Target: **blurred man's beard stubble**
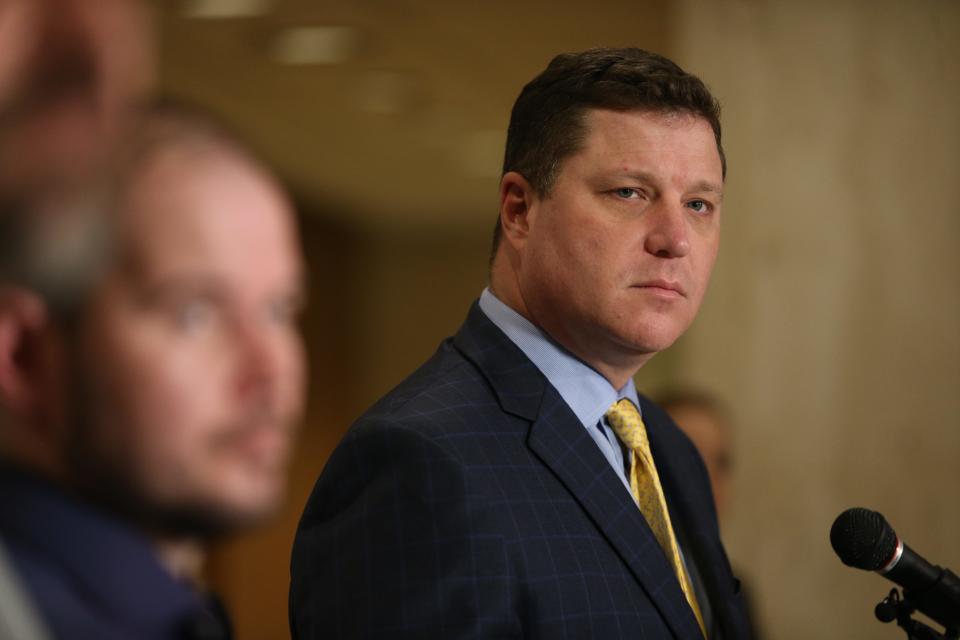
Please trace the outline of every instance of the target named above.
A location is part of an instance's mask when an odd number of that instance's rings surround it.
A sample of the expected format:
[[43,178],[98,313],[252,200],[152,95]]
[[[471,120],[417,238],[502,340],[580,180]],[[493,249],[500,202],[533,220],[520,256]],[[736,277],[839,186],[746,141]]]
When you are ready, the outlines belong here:
[[[212,541],[261,524],[280,509],[286,485],[286,463],[289,456],[294,428],[291,420],[281,417],[263,401],[251,401],[236,420],[214,427],[201,443],[210,455],[244,455],[238,451],[243,440],[264,429],[277,430],[285,441],[283,453],[265,469],[250,471],[266,475],[263,481],[275,483],[276,488],[271,499],[250,507],[225,504],[214,495],[200,495],[188,488],[175,498],[161,497],[152,489],[138,458],[116,446],[117,438],[104,431],[130,429],[135,425],[114,422],[119,416],[108,415],[111,405],[109,389],[98,383],[103,379],[94,358],[84,356],[74,344],[69,354],[64,393],[67,405],[64,417],[66,432],[61,440],[69,487],[86,499],[131,522],[150,535],[159,537],[196,539]],[[178,468],[170,468],[168,473],[178,473]]]

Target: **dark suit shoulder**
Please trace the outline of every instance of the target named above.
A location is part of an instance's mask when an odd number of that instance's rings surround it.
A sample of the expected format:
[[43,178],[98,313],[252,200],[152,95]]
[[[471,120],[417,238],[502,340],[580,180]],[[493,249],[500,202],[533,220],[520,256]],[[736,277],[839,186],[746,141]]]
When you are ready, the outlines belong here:
[[511,590],[506,587],[510,574],[502,533],[492,524],[488,501],[476,498],[478,484],[471,473],[471,461],[480,459],[474,439],[465,435],[475,428],[466,417],[497,403],[474,367],[446,342],[442,344],[435,356],[362,416],[353,426],[330,458],[305,509],[294,544],[291,568],[290,619],[294,638],[422,638],[511,637],[517,634]]
[[408,431],[448,449],[453,441],[467,437],[482,438],[487,435],[524,428],[529,424],[506,416],[497,395],[482,372],[454,346],[452,340],[445,340],[432,357],[412,374],[377,402],[352,425],[344,441],[367,437],[372,430]]

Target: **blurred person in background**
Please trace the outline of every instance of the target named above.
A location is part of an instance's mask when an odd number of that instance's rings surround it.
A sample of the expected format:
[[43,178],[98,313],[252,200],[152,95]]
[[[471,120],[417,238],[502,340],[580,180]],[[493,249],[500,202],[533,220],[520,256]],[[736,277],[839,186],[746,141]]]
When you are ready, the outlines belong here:
[[48,180],[22,198],[16,213],[24,223],[8,227],[19,259],[0,275],[0,502],[0,533],[15,568],[51,633],[57,638],[228,638],[231,630],[223,612],[196,584],[203,548],[210,541],[260,523],[277,509],[285,488],[286,465],[302,405],[304,361],[296,319],[303,295],[302,265],[291,203],[274,177],[241,143],[210,119],[182,107],[155,104],[135,117],[123,155],[113,165],[124,168],[94,181]]
[[662,56],[637,49],[602,49],[558,56],[523,89],[514,106],[508,131],[489,284],[457,333],[425,364],[358,419],[326,464],[302,516],[293,550],[290,613],[294,638],[554,638],[739,639],[749,637],[737,586],[721,543],[707,473],[693,445],[658,407],[637,393],[631,377],[656,353],[669,347],[692,323],[705,292],[718,248],[725,166],[720,139],[719,107],[702,82]]
[[733,430],[729,412],[716,397],[700,391],[676,388],[667,391],[658,396],[658,404],[668,413],[675,423],[692,441],[703,459],[709,475],[719,520],[722,524],[729,510],[731,499],[734,457],[734,447]]
[[[707,469],[721,527],[730,512],[733,499],[733,485],[735,454],[733,424],[729,410],[717,397],[699,390],[678,387],[666,391],[659,395],[657,402],[670,416],[674,422],[691,440],[698,450]],[[742,581],[741,590],[751,629],[754,640],[762,638],[749,591],[743,577],[743,572],[738,570],[737,574]]]
[[[35,266],[51,256],[33,256],[25,243],[26,230],[34,224],[28,203],[32,195],[62,190],[67,184],[87,184],[93,189],[128,124],[131,104],[143,98],[153,81],[153,47],[144,6],[134,0],[0,0],[0,282],[29,271],[24,259]],[[49,637],[0,539],[0,639],[37,640]],[[58,234],[61,238],[87,223],[84,215],[74,215]]]

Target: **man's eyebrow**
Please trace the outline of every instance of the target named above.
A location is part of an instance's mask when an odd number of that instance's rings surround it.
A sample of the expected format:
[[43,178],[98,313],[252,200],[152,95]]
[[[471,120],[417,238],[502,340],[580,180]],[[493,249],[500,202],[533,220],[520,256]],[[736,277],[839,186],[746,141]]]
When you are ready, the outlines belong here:
[[705,181],[696,181],[691,187],[690,191],[694,193],[701,193],[705,192],[715,194],[721,201],[723,197],[723,188],[715,183],[703,180]]
[[658,178],[653,173],[645,171],[625,170],[621,171],[612,171],[611,176],[618,178],[630,178],[641,182],[645,182],[653,184],[658,182]]
[[142,299],[152,302],[160,302],[181,297],[196,296],[198,295],[213,298],[225,297],[223,285],[215,276],[184,276],[176,275],[171,277],[166,277],[144,283],[141,290]]

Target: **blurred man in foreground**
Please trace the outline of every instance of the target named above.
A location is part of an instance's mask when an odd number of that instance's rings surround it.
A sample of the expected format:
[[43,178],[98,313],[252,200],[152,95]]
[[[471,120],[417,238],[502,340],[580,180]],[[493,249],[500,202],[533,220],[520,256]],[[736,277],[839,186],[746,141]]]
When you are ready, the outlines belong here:
[[[0,276],[24,269],[24,264],[48,261],[54,256],[40,255],[44,248],[26,246],[24,225],[45,226],[43,215],[56,215],[64,208],[52,203],[59,198],[95,201],[119,158],[119,147],[128,137],[137,104],[145,100],[153,85],[153,38],[144,4],[136,0],[0,0]],[[51,228],[60,228],[60,237],[70,237],[70,231],[87,222],[86,216],[73,214],[51,222]]]
[[97,167],[123,138],[130,123],[132,103],[147,95],[154,80],[152,35],[145,6],[137,0],[0,0],[0,192],[21,187],[53,175],[74,174]]
[[704,295],[718,248],[724,175],[718,106],[701,81],[661,56],[637,49],[600,50],[559,56],[520,93],[509,122],[490,281],[456,336],[444,342],[432,359],[361,417],[329,460],[306,507],[293,549],[290,613],[295,638],[555,638],[736,639],[748,637],[736,585],[721,544],[706,472],[693,446],[660,409],[636,393],[631,377],[656,353],[670,346],[692,323]]
[[[149,90],[153,76],[153,47],[144,6],[137,0],[0,0],[0,281],[7,282],[12,273],[24,273],[24,259],[36,266],[51,256],[29,256],[32,250],[21,243],[31,198],[40,192],[62,190],[66,185],[97,181],[109,156],[129,125],[131,106]],[[49,637],[0,539],[0,639],[39,640]],[[68,223],[61,233],[69,235],[72,227]]]
[[188,581],[196,573],[197,551],[205,542],[260,522],[279,506],[294,426],[301,412],[304,365],[296,318],[302,295],[302,269],[291,205],[274,178],[237,141],[207,119],[173,106],[150,108],[135,128],[119,174],[107,174],[103,182],[70,183],[35,193],[20,210],[20,259],[0,281],[0,502],[0,533],[14,564],[54,636],[65,638],[226,638],[230,630]]

